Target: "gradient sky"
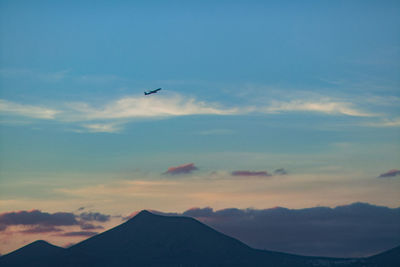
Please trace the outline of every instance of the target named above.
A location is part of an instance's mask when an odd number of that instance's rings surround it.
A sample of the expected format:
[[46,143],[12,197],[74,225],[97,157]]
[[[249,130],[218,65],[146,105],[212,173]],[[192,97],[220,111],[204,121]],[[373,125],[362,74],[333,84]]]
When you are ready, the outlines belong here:
[[[149,209],[171,212],[182,212],[192,207],[235,208],[267,208],[278,206],[294,208],[343,205],[359,201],[396,208],[400,205],[400,16],[399,1],[336,0],[332,1],[15,1],[0,0],[0,212],[37,209],[48,212],[73,212],[82,207],[115,216],[126,215],[136,210]],[[142,91],[163,87],[158,94],[144,96]],[[16,245],[1,243],[0,254]]]

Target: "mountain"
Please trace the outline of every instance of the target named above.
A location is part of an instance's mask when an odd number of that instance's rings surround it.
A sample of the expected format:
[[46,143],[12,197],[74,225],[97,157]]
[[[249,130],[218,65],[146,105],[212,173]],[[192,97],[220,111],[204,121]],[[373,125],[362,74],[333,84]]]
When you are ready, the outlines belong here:
[[[47,266],[54,266],[50,263],[56,259],[64,254],[65,250],[64,248],[58,247],[48,243],[42,240],[38,240],[4,256],[0,257],[0,266],[33,266],[31,265],[44,267]],[[31,264],[36,263],[38,264]]]
[[367,266],[378,266],[383,267],[400,266],[400,246],[397,246],[397,247],[373,256],[366,259],[366,263],[370,265]]
[[127,222],[66,249],[53,246],[43,241],[38,241],[0,258],[0,266],[58,266],[62,267],[77,266],[166,266],[300,266],[377,266],[381,262],[398,262],[399,256],[399,248],[370,258],[360,259],[343,259],[308,257],[254,249],[235,239],[218,232],[194,219],[187,217],[180,217],[156,215],[146,211],[142,211]]
[[134,266],[195,266],[210,266],[214,265],[239,266],[263,265],[269,263],[276,265],[291,266],[295,263],[299,266],[303,264],[303,258],[286,254],[262,251],[253,249],[237,240],[220,233],[194,219],[187,217],[177,217],[156,215],[146,211],[142,211],[132,219],[110,230],[86,240],[70,248],[70,263],[77,264],[90,264],[98,266],[122,266],[128,264]]

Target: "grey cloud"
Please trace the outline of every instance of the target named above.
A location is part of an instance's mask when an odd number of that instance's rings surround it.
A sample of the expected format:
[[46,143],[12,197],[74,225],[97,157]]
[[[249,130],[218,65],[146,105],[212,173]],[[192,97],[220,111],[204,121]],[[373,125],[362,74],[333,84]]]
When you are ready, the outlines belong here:
[[8,226],[19,225],[30,227],[30,228],[21,232],[25,233],[46,232],[56,231],[56,226],[65,226],[80,225],[82,229],[100,229],[101,226],[94,226],[87,222],[100,222],[100,223],[109,221],[111,216],[97,212],[85,212],[78,215],[68,212],[63,212],[49,213],[38,210],[33,210],[29,211],[15,211],[0,213],[0,231],[4,231]]
[[396,169],[391,169],[393,170],[390,170],[386,172],[379,175],[378,178],[385,178],[397,176],[400,176],[400,170]]
[[81,213],[79,216],[80,219],[86,221],[93,221],[104,222],[109,221],[111,216],[109,215],[102,214],[98,212],[83,212],[85,213]]
[[33,211],[28,211],[6,212],[0,214],[0,225],[6,226],[15,225],[33,225],[56,226],[61,226],[74,225],[79,224],[75,217],[75,214],[66,212],[62,212],[52,213],[42,212],[39,210],[31,210]]
[[180,214],[172,213],[158,213],[166,215],[180,215],[193,217],[222,232],[238,239],[255,248],[273,250],[305,255],[341,257],[355,257],[371,255],[391,248],[400,244],[400,208],[391,208],[363,203],[354,203],[350,205],[339,206],[335,208],[323,207],[318,207],[302,209],[289,209],[280,207],[260,210],[256,209],[224,209],[215,211],[211,208],[192,208]]
[[89,230],[100,229],[104,229],[104,227],[100,225],[95,225],[88,223],[82,223],[80,226],[81,229],[84,230]]
[[193,208],[186,211],[181,215],[192,217],[205,217],[212,216],[213,214],[213,209],[209,207],[207,207],[202,209],[198,208]]
[[275,175],[286,175],[287,173],[287,171],[283,168],[278,168],[280,169],[276,169],[274,172]]

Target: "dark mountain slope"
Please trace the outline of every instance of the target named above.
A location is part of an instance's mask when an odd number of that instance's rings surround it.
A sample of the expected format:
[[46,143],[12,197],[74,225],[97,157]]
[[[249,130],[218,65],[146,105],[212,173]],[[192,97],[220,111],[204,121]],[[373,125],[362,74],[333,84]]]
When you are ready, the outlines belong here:
[[391,267],[400,266],[400,246],[397,246],[397,247],[373,256],[368,258],[365,260],[365,264],[368,266]]
[[283,266],[296,264],[298,266],[305,264],[305,258],[286,254],[255,250],[237,240],[222,234],[203,224],[191,218],[185,217],[176,217],[156,215],[146,211],[142,211],[135,217],[123,224],[110,230],[86,240],[70,248],[70,264],[92,263],[107,266],[121,266],[121,264],[172,266],[223,266],[247,266],[266,265],[270,264]]
[[0,258],[0,266],[34,266],[41,267],[54,266],[52,263],[60,257],[63,257],[66,250],[63,248],[55,246],[46,242],[42,240],[39,240],[1,257]]

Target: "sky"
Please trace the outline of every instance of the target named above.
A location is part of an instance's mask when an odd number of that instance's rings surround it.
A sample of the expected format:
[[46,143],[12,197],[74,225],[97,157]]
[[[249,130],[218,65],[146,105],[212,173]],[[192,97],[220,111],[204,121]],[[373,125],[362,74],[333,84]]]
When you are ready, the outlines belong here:
[[[192,208],[222,210],[230,208],[262,210],[279,206],[291,209],[318,207],[334,207],[359,202],[395,209],[400,206],[400,7],[399,1],[358,1],[354,0],[310,1],[47,1],[0,0],[0,237],[0,253],[4,254],[37,238],[28,232],[38,231],[59,245],[68,245],[89,234],[87,224],[93,221],[105,224],[95,229],[107,229],[133,212],[144,209],[181,214]],[[39,223],[11,223],[8,216],[21,215],[51,217],[73,213],[66,222],[45,227]],[[110,216],[105,220],[89,220],[83,213]],[[145,96],[142,92],[162,87],[159,93]],[[394,240],[400,243],[400,230],[396,228]]]

